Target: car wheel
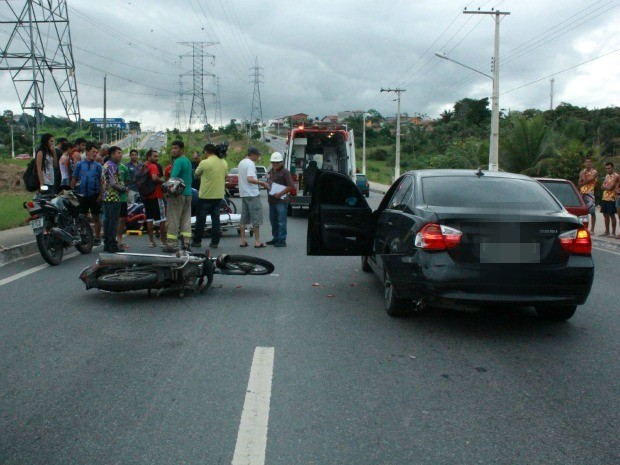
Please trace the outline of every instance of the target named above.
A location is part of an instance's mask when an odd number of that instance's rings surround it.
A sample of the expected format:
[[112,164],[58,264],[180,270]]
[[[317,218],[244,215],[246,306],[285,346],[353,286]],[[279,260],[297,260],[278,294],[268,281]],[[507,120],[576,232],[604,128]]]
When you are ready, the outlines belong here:
[[389,277],[387,270],[385,270],[383,282],[384,284],[384,299],[386,311],[391,317],[405,317],[410,316],[413,312],[413,306],[409,300],[398,298]]
[[545,306],[537,306],[536,311],[539,317],[544,320],[551,321],[565,321],[571,318],[575,314],[577,307],[576,305],[568,306],[561,306],[547,305]]
[[367,272],[372,272],[372,269],[369,264],[368,260],[368,256],[362,256],[361,259],[361,267],[362,271]]

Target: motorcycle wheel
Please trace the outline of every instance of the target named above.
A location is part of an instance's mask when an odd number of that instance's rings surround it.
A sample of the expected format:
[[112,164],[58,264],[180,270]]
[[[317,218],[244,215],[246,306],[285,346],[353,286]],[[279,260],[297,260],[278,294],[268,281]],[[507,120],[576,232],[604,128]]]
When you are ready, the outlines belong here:
[[254,256],[234,255],[227,255],[223,260],[218,262],[218,267],[224,270],[234,272],[230,274],[268,275],[272,273],[275,268],[271,262]]
[[158,275],[156,271],[134,271],[126,269],[124,270],[118,270],[109,274],[104,274],[98,277],[96,287],[102,290],[117,292],[121,292],[146,289],[152,288],[158,279]]
[[52,266],[55,266],[61,263],[64,252],[64,244],[59,240],[53,237],[50,232],[51,229],[50,224],[47,220],[44,226],[44,231],[36,236],[36,240],[37,246],[41,255],[46,262]]
[[227,198],[224,199],[232,212],[234,214],[238,213],[237,212],[237,208],[235,203],[231,200]]
[[81,243],[76,245],[76,249],[82,254],[88,254],[92,251],[94,239],[93,232],[89,222],[83,218],[78,221],[78,227]]

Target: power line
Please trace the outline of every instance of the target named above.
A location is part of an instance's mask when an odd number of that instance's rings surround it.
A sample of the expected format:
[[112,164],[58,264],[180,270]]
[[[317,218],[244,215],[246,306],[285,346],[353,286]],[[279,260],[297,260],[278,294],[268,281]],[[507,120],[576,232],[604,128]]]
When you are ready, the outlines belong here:
[[528,86],[541,81],[552,77],[565,72],[579,67],[583,65],[597,60],[604,57],[620,51],[620,49],[617,49],[591,59],[585,61],[576,65],[570,67],[535,80],[526,84],[516,87],[507,91],[502,92],[502,95]]

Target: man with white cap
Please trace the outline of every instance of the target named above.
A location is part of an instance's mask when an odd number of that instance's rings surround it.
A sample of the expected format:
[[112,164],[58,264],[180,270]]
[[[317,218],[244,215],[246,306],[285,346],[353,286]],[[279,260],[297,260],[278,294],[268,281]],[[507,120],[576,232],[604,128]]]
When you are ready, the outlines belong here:
[[284,160],[283,155],[279,152],[274,152],[270,159],[272,166],[271,174],[269,180],[270,188],[268,198],[270,219],[273,239],[265,243],[277,247],[286,247],[287,229],[287,212],[290,195],[289,194],[294,186],[293,180],[290,171],[284,168]]

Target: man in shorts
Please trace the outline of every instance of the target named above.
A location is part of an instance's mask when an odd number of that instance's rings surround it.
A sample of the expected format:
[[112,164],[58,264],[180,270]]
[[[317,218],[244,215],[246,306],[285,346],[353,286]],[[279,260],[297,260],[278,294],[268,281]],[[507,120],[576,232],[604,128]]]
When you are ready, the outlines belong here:
[[147,230],[151,247],[155,247],[154,234],[153,229],[155,223],[158,223],[160,228],[160,238],[162,247],[166,245],[166,217],[163,192],[161,186],[164,181],[159,171],[158,162],[158,152],[151,148],[146,155],[146,161],[145,165],[148,166],[149,173],[156,186],[152,194],[143,197],[143,201],[145,209],[145,213],[147,220]]
[[80,198],[80,213],[87,215],[90,211],[94,224],[94,245],[101,245],[101,230],[102,226],[101,219],[101,188],[102,166],[94,160],[98,153],[98,149],[94,143],[90,142],[85,145],[86,155],[86,159],[78,162],[72,174],[71,181],[71,186],[74,190],[79,183],[78,191],[83,197]]
[[[620,176],[614,170],[614,165],[611,161],[604,164],[606,174],[604,182],[602,186],[601,212],[604,214],[605,232],[599,235],[605,237],[616,237],[616,193],[616,189],[620,180]],[[611,233],[610,230],[610,222],[611,224]]]
[[269,186],[265,181],[258,181],[255,163],[260,158],[260,153],[257,148],[249,147],[246,157],[239,163],[238,168],[239,195],[242,201],[242,209],[240,221],[240,247],[248,247],[245,237],[245,228],[246,224],[252,224],[255,244],[255,248],[261,248],[266,246],[260,242],[259,232],[259,228],[263,221],[263,214],[259,188],[261,186],[268,190]]

